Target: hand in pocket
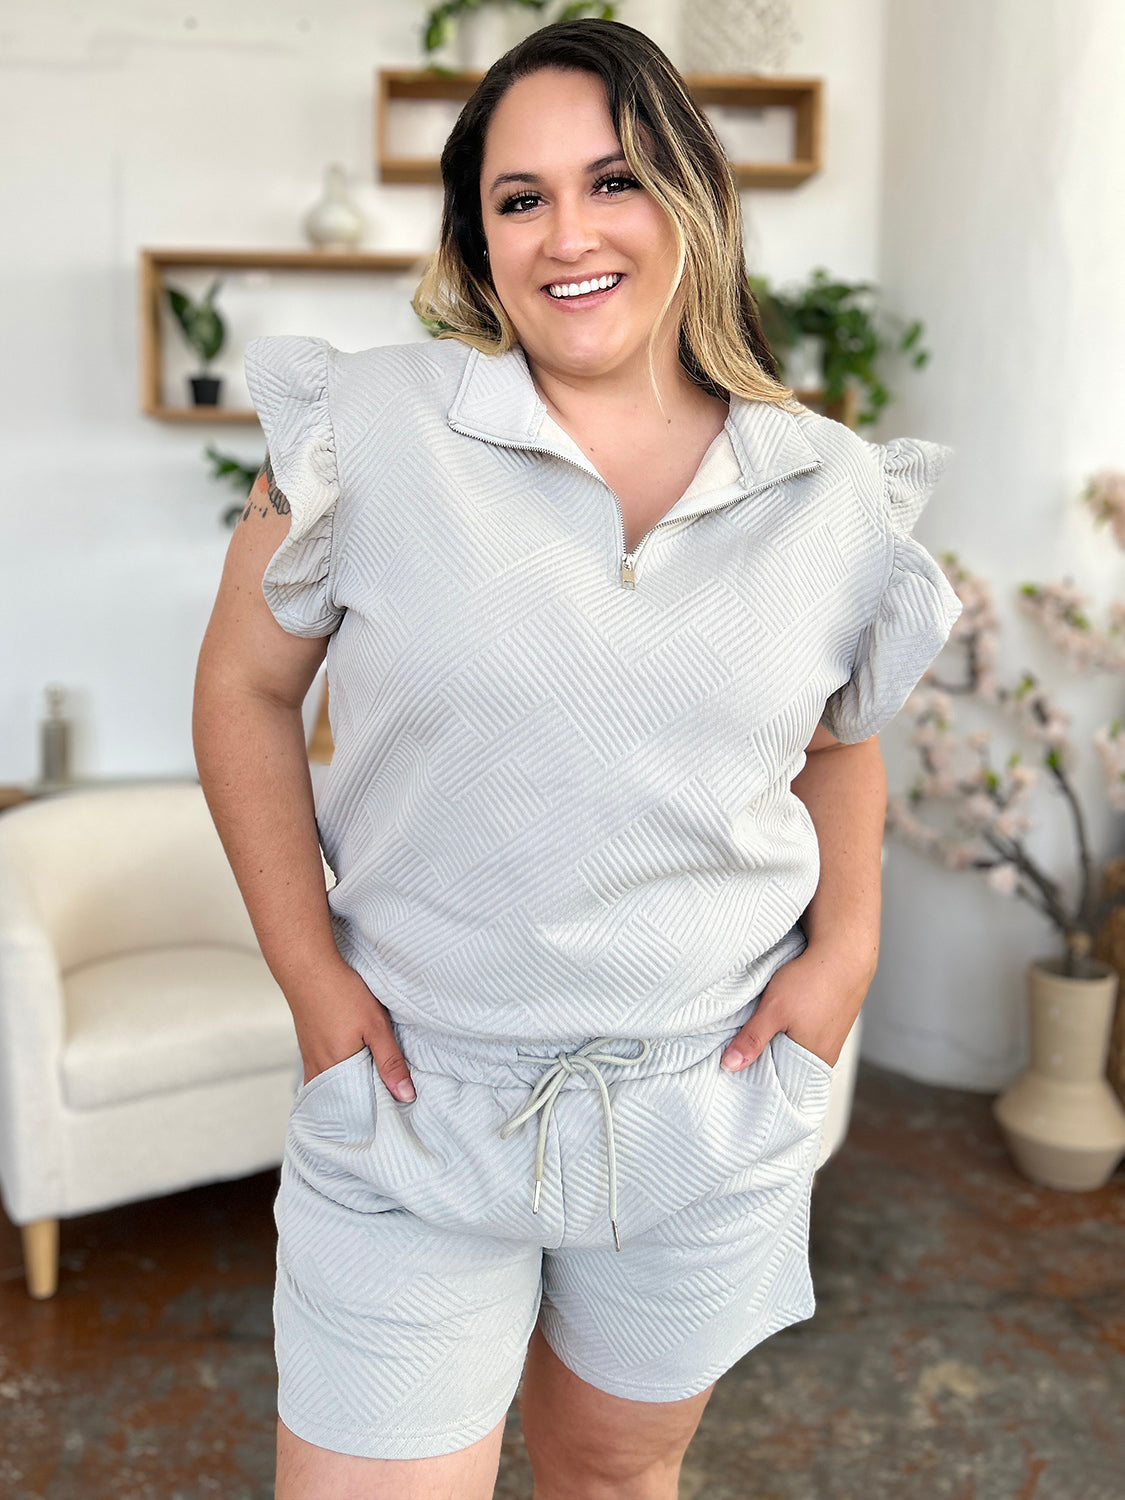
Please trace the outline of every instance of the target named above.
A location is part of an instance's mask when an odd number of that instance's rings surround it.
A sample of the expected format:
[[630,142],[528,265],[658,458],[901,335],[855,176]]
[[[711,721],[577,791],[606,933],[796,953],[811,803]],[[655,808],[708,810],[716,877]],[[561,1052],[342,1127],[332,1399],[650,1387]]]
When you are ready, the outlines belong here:
[[319,1074],[356,1054],[365,1045],[370,1051],[381,1079],[396,1099],[410,1103],[416,1096],[409,1069],[395,1037],[389,1013],[372,993],[358,974],[341,960],[339,971],[287,995],[294,1018],[304,1069],[304,1085],[312,1082]]

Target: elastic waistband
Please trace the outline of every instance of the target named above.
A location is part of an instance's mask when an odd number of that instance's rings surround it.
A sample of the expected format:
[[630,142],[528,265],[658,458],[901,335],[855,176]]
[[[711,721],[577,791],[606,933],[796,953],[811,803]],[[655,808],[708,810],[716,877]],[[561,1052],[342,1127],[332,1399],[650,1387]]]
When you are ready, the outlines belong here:
[[[580,1036],[571,1039],[536,1042],[528,1040],[512,1041],[444,1031],[429,1026],[395,1020],[392,1026],[409,1068],[443,1074],[464,1082],[480,1083],[496,1087],[531,1087],[558,1054],[570,1054],[595,1038]],[[726,1045],[746,1021],[757,1003],[756,999],[718,1028],[693,1034],[662,1038],[644,1037],[643,1030],[611,1039],[607,1033],[599,1049],[600,1055],[620,1054],[623,1059],[636,1058],[641,1040],[647,1040],[651,1050],[643,1060],[620,1067],[605,1061],[599,1066],[608,1084],[623,1077],[637,1078],[683,1071]],[[563,1087],[586,1087],[586,1079],[570,1076]]]

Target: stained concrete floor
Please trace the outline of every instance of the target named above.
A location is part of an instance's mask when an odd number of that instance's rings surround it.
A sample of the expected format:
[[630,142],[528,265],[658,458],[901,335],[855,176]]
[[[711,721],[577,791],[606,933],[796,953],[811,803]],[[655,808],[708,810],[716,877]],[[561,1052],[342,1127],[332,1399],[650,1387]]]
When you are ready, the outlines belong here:
[[[865,1065],[847,1144],[821,1174],[814,1194],[813,1267],[819,1302],[816,1318],[769,1339],[720,1381],[687,1457],[680,1500],[1120,1500],[1125,1496],[1125,1170],[1098,1193],[1073,1195],[1033,1188],[1011,1168],[982,1096],[918,1085]],[[17,1232],[0,1218],[0,1498],[6,1500],[265,1500],[272,1495],[275,1378],[270,1320],[275,1172],[63,1222],[61,1283],[56,1299],[36,1304],[25,1296]],[[530,1500],[530,1474],[515,1411],[510,1414],[496,1500]]]

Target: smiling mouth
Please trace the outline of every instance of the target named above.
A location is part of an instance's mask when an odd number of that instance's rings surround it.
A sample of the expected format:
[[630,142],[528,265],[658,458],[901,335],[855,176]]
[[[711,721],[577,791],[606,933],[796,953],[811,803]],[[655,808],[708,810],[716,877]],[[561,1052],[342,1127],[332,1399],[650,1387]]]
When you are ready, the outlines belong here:
[[601,291],[609,290],[618,285],[623,278],[623,273],[607,273],[598,277],[584,279],[575,282],[547,284],[543,289],[555,300],[585,297]]

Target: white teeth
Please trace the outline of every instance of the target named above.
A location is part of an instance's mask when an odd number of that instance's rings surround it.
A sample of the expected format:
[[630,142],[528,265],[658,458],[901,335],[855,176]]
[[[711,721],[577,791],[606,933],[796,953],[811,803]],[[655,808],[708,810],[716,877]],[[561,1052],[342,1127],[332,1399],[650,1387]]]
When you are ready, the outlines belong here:
[[558,284],[551,284],[548,289],[550,294],[556,298],[585,295],[590,292],[608,288],[617,284],[620,279],[620,273],[610,273],[599,278],[584,281],[580,283]]

